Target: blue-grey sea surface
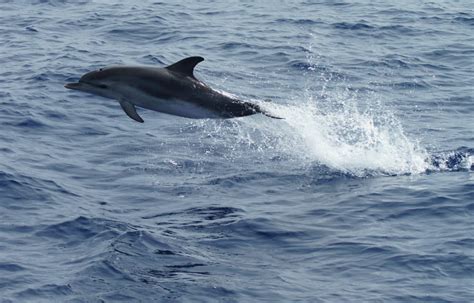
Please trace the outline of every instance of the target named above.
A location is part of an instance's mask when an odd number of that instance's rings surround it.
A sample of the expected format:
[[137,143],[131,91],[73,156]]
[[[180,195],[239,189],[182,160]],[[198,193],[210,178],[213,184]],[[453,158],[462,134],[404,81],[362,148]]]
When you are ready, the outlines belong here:
[[[362,0],[346,1],[230,1],[0,0],[0,302],[474,302],[474,7],[472,1],[376,1]],[[259,115],[229,120],[195,120],[139,109],[144,125],[129,119],[116,101],[63,88],[64,83],[75,81],[84,73],[108,65],[129,64],[162,67],[189,56],[203,56],[206,60],[196,67],[196,77],[218,90],[258,104],[285,120],[278,120]]]

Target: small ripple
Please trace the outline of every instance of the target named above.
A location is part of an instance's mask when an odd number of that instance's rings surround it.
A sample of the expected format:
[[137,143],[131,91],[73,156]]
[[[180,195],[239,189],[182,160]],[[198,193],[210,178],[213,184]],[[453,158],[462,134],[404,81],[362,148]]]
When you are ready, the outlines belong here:
[[368,24],[359,22],[359,23],[339,22],[337,23],[333,23],[332,26],[337,29],[350,30],[361,30],[374,29],[374,27],[369,25]]
[[411,89],[409,90],[416,89],[427,89],[431,87],[431,85],[425,81],[419,80],[415,81],[407,81],[392,83],[388,85],[390,86],[399,89]]
[[140,255],[146,252],[151,254],[164,255],[179,255],[170,246],[163,242],[158,240],[151,234],[145,231],[139,230],[135,230],[131,231],[128,231],[121,234],[112,241],[111,246],[115,252],[129,256]]
[[474,26],[474,17],[458,17],[454,18],[454,21],[457,22],[465,24],[472,26]]
[[[84,240],[98,236],[108,238],[113,237],[118,235],[120,231],[123,231],[129,228],[126,224],[103,219],[94,219],[81,216],[73,220],[60,223],[48,226],[37,232],[36,235],[42,237],[46,237],[58,240],[69,242],[70,245],[80,245]],[[112,232],[110,233],[106,233],[104,232]]]
[[191,268],[202,267],[207,265],[200,263],[190,263],[192,264],[175,265],[165,266],[164,269],[160,270],[153,269],[148,271],[148,274],[156,278],[165,278],[167,279],[176,277],[185,278],[187,277],[192,278],[193,275],[201,275],[208,276],[212,274],[207,271],[188,270]]
[[73,294],[73,291],[70,285],[47,284],[41,286],[37,288],[30,288],[20,292],[17,295],[17,297],[23,299],[21,300],[28,299],[34,301],[38,300],[40,298],[52,300],[57,300],[61,296],[65,296]]
[[64,194],[70,197],[78,197],[74,193],[64,188],[52,180],[36,178],[21,174],[12,174],[0,171],[0,193],[5,202],[9,200],[11,203],[3,205],[12,208],[25,207],[29,204],[23,203],[19,204],[14,201],[20,201],[24,202],[29,201],[34,201],[34,202],[50,200],[55,195],[59,194]]
[[275,20],[275,23],[291,24],[298,25],[315,25],[322,24],[325,22],[309,19],[298,19],[284,18],[280,18]]
[[422,273],[431,277],[447,277],[448,275],[452,277],[465,278],[470,277],[472,273],[469,269],[474,268],[474,261],[471,257],[456,254],[440,255],[432,255],[428,254],[424,255],[420,254],[398,254],[398,255],[390,257],[386,259],[386,265],[399,270]]
[[212,221],[230,218],[235,218],[240,216],[239,214],[243,212],[242,209],[230,207],[211,206],[209,207],[199,207],[187,209],[179,212],[174,212],[160,213],[155,215],[151,215],[142,217],[144,219],[150,219],[168,217],[182,216],[189,217],[189,216],[194,217],[196,216],[200,218],[199,223],[207,221]]
[[247,43],[241,42],[226,42],[228,43],[223,43],[219,44],[220,47],[225,50],[231,50],[245,48],[243,49],[248,49],[253,48],[253,46]]
[[28,26],[24,28],[27,29],[25,30],[32,32],[36,32],[34,33],[38,32],[38,30],[32,26]]
[[19,265],[14,263],[10,263],[0,262],[0,271],[13,272],[17,272],[27,270],[27,269],[22,266]]
[[414,66],[400,59],[383,59],[378,61],[374,60],[366,60],[359,63],[357,63],[357,65],[364,66],[383,67],[390,68],[401,68],[408,69]]
[[157,57],[153,55],[146,55],[141,58],[145,61],[148,62],[149,62],[154,64],[165,65],[168,63],[164,61]]
[[63,113],[56,110],[46,110],[44,113],[48,119],[52,119],[62,121],[66,120],[70,117],[69,116]]
[[236,175],[226,176],[215,178],[210,179],[206,184],[209,185],[220,185],[227,188],[242,185],[254,180],[262,180],[262,179],[274,177],[274,175],[273,174],[265,173],[253,173],[255,174]]
[[102,261],[95,262],[91,265],[83,270],[81,274],[86,275],[99,277],[102,279],[111,279],[117,282],[130,281],[135,281],[132,276],[131,276],[125,271],[124,271],[112,262],[108,260],[100,260]]
[[[396,247],[384,245],[383,246],[375,243],[351,242],[341,241],[343,242],[336,242],[330,243],[317,250],[325,251],[326,253],[335,254],[373,255],[372,256],[376,255],[381,256],[378,258],[385,258],[394,255],[400,251]],[[370,256],[367,256],[363,258],[370,258]]]
[[[465,211],[464,207],[448,206],[437,206],[435,207],[431,206],[429,207],[416,207],[405,210],[391,215],[386,218],[389,219],[394,219],[396,220],[410,218],[432,218],[445,219],[449,218],[453,216],[462,215]],[[435,197],[430,200],[434,203],[447,203],[450,199],[446,197]]]
[[17,127],[32,129],[42,129],[48,127],[48,125],[42,122],[38,119],[30,118],[25,118],[17,122],[4,122],[1,124],[6,125]]
[[351,77],[347,74],[333,70],[328,66],[310,63],[306,61],[298,60],[293,60],[287,63],[287,64],[290,68],[301,71],[308,71],[314,73],[321,74],[327,77],[329,77],[333,79],[346,79],[350,78],[352,79],[354,77]]

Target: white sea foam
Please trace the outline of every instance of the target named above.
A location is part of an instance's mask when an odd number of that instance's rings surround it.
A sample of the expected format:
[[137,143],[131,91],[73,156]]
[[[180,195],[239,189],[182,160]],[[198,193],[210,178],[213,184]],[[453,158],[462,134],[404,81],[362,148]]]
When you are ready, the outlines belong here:
[[274,135],[279,137],[278,143],[281,151],[299,157],[303,160],[318,163],[339,171],[359,176],[363,176],[367,174],[409,174],[425,172],[429,166],[428,154],[417,142],[406,135],[401,125],[394,115],[386,111],[381,113],[379,109],[369,108],[364,111],[352,103],[341,102],[334,106],[327,106],[323,109],[318,106],[318,102],[311,98],[296,105],[265,105],[271,112],[286,119],[281,122],[267,122],[266,125]]
[[325,165],[331,169],[356,176],[413,174],[422,173],[430,169],[429,153],[406,134],[398,118],[379,102],[366,100],[358,102],[357,95],[346,93],[336,93],[321,100],[305,92],[305,97],[297,97],[288,104],[284,105],[268,102],[260,102],[261,106],[273,114],[284,118],[284,120],[277,120],[262,116],[257,116],[231,120],[200,121],[200,126],[205,128],[205,136],[215,138],[214,144],[225,145],[228,157],[233,158],[243,156],[249,157],[247,146],[255,153],[272,156],[276,154],[293,160],[303,166]]

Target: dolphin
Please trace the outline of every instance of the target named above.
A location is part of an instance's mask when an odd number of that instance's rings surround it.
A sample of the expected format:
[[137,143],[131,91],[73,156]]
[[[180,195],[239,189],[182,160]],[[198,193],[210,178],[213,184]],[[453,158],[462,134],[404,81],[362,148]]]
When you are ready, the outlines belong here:
[[108,98],[117,100],[127,115],[132,119],[143,124],[144,120],[137,113],[135,106],[168,114],[195,119],[212,118],[230,118],[247,116],[260,113],[275,119],[282,119],[266,112],[259,105],[243,101],[216,91],[195,77],[193,72],[196,65],[205,59],[201,57],[196,56],[186,58],[168,66],[162,68],[143,66],[118,66],[103,68],[84,74],[77,83],[66,83],[65,88],[86,92]]

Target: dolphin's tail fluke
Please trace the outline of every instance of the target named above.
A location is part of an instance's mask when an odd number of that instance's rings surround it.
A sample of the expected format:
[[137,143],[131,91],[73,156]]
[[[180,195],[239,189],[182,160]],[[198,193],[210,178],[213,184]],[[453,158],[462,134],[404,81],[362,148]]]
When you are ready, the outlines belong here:
[[284,118],[276,116],[273,115],[265,111],[261,111],[259,112],[266,116],[274,119],[284,119]]
[[[262,108],[262,107],[257,105],[256,108],[257,112],[260,113],[261,113],[266,116],[274,119],[284,119],[284,118],[276,116],[263,109]],[[264,101],[268,102],[271,100],[266,100]]]
[[229,118],[236,117],[240,117],[247,116],[255,114],[260,113],[268,117],[275,119],[285,119],[274,115],[270,113],[266,110],[262,109],[262,107],[254,103],[246,102],[237,102],[233,105],[238,107],[239,110],[237,114],[233,113],[229,116]]

